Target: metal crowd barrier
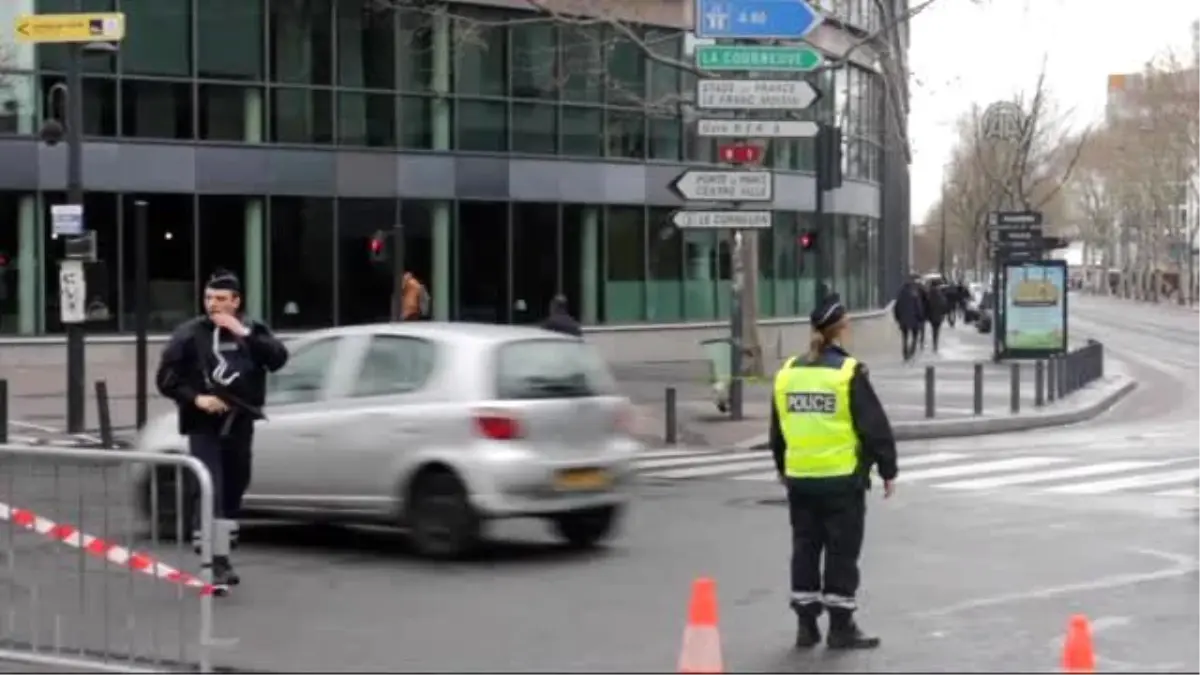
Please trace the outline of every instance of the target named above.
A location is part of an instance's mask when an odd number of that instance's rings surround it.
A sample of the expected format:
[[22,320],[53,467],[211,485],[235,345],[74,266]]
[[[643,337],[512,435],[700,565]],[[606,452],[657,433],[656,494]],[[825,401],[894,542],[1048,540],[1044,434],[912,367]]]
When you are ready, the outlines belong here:
[[[0,445],[0,659],[74,670],[121,672],[211,671],[213,613],[211,580],[213,487],[209,472],[191,456],[134,452]],[[198,509],[202,551],[198,557],[187,540],[192,523],[185,522]]]

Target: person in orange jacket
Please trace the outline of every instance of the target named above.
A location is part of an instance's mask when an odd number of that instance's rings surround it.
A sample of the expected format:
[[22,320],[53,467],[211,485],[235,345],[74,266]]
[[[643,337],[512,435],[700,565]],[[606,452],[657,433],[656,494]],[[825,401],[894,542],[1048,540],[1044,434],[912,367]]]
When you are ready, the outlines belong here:
[[404,272],[401,281],[401,303],[399,317],[400,321],[409,321],[420,320],[429,316],[430,312],[430,296],[424,285],[410,272]]

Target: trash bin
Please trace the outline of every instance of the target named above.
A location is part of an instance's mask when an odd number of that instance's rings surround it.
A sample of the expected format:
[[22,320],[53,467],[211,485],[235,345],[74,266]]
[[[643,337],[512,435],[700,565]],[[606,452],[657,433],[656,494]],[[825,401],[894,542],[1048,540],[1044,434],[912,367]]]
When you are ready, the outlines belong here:
[[731,381],[731,358],[733,343],[731,338],[718,338],[702,341],[701,345],[709,366],[709,381],[714,394],[714,402],[718,410],[723,413],[728,411],[729,405],[729,385]]

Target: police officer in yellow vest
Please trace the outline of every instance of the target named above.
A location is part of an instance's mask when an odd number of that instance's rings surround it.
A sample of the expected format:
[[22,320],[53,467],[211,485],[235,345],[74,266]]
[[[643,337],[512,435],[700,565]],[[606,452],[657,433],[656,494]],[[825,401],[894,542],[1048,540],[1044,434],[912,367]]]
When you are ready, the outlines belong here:
[[[793,544],[791,568],[791,605],[798,617],[797,647],[812,647],[821,641],[818,619],[824,609],[829,613],[828,647],[836,649],[870,649],[879,645],[879,639],[862,633],[853,618],[859,581],[858,560],[864,535],[865,499],[871,466],[876,465],[884,486],[884,497],[890,497],[897,472],[895,444],[889,421],[867,377],[867,369],[840,346],[850,323],[838,295],[832,294],[810,315],[813,337],[808,354],[786,361],[775,377],[769,442],[781,480],[787,487]],[[824,575],[820,570],[824,555]]]

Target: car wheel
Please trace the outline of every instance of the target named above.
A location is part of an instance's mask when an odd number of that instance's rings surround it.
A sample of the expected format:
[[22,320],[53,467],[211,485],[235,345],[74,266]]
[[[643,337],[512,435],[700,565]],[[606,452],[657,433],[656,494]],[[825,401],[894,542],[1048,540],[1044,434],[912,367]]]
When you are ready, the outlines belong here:
[[586,548],[594,546],[613,533],[620,516],[620,509],[616,506],[601,507],[557,515],[553,519],[555,530],[572,548]]
[[481,520],[470,503],[466,488],[456,475],[447,470],[425,470],[414,479],[410,489],[406,507],[405,522],[415,549],[422,556],[440,559],[449,559],[465,557],[475,549],[479,542],[482,532]]
[[[195,492],[185,470],[177,471],[171,466],[153,469],[142,478],[138,491],[138,509],[145,522],[152,526],[147,535],[165,541],[181,540],[186,543],[191,541],[194,506],[193,501]],[[180,500],[180,487],[178,478],[182,478],[183,487],[182,500]],[[157,487],[153,488],[152,476],[157,475]]]

